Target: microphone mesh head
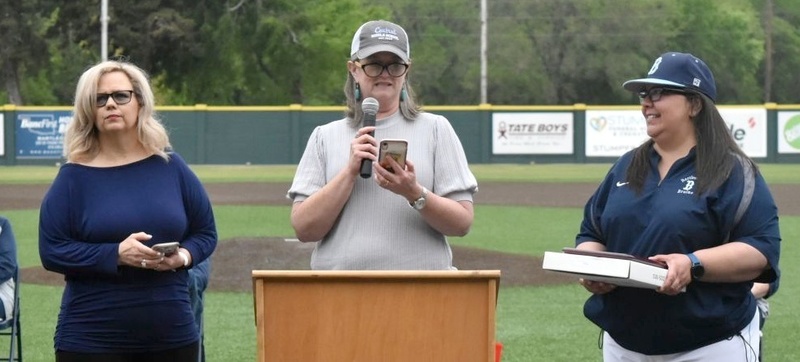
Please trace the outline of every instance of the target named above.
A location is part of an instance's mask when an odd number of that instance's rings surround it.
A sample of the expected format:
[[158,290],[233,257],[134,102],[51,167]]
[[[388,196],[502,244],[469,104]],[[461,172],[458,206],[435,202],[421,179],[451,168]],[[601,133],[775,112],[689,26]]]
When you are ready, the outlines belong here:
[[375,98],[369,97],[363,100],[361,107],[363,112],[366,114],[376,115],[378,111],[379,107],[379,103]]

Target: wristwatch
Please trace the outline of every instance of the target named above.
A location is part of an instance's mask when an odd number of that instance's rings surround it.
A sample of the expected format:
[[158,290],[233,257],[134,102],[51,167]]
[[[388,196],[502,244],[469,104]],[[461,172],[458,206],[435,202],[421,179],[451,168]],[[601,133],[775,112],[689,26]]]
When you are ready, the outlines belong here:
[[691,275],[693,280],[697,280],[703,277],[705,270],[703,265],[699,259],[692,253],[687,254],[692,264],[691,267]]
[[410,206],[417,210],[422,210],[426,205],[426,198],[428,194],[429,191],[423,186],[422,188],[422,192],[421,196],[414,201],[410,202]]

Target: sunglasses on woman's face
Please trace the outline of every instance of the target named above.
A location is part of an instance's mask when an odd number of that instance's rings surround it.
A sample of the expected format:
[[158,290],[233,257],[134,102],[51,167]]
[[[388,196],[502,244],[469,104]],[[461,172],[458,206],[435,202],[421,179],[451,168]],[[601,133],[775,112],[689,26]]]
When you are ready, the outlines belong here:
[[96,97],[96,103],[97,107],[101,107],[105,106],[109,98],[113,98],[114,102],[118,105],[123,105],[128,103],[131,101],[134,91],[132,90],[123,90],[119,91],[115,91],[110,93],[98,93]]

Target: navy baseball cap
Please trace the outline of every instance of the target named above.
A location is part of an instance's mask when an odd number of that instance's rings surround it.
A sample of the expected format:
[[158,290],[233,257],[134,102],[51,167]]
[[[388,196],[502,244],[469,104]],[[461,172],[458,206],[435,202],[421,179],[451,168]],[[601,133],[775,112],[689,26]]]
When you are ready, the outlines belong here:
[[351,59],[364,59],[378,52],[390,52],[401,58],[404,62],[408,62],[410,57],[410,48],[407,34],[403,28],[398,25],[388,21],[382,20],[370,21],[361,25],[354,35],[351,46]]
[[627,81],[623,85],[624,89],[634,92],[638,92],[644,90],[650,86],[665,86],[677,88],[683,88],[699,92],[709,97],[712,101],[716,101],[717,92],[713,75],[711,71],[703,61],[689,53],[667,52],[658,57],[653,64],[648,73],[646,78],[635,79]]

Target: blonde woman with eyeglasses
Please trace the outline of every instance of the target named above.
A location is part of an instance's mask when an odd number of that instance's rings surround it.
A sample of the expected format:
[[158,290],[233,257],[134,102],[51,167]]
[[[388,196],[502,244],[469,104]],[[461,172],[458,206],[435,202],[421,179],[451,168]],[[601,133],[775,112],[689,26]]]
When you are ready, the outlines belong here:
[[[64,143],[66,160],[44,198],[40,209],[39,250],[42,263],[47,270],[63,274],[66,282],[54,340],[56,361],[173,361],[196,362],[199,354],[199,334],[189,296],[189,269],[205,261],[215,249],[217,236],[211,204],[200,181],[179,155],[171,150],[167,132],[155,115],[154,98],[146,73],[131,63],[119,61],[106,61],[95,65],[84,72],[77,83],[72,120],[68,127]],[[159,251],[152,246],[166,242],[177,242],[181,245],[173,254]]]

